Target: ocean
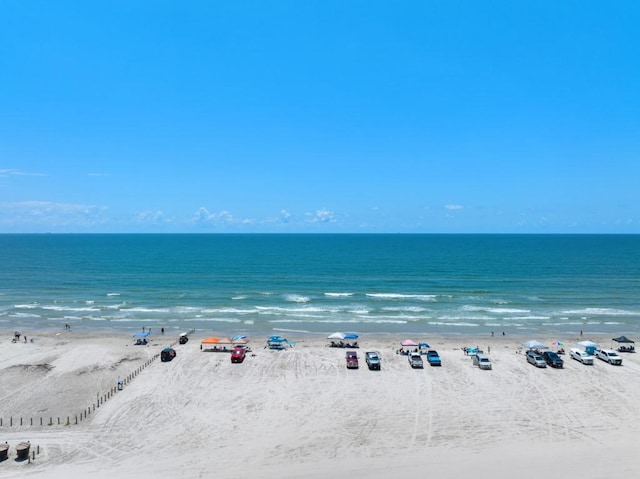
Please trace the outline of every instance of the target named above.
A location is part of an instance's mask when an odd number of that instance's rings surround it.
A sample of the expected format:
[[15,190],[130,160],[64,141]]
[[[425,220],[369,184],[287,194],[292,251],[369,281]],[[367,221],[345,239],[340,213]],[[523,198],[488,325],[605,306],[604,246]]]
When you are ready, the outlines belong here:
[[67,323],[74,331],[99,331],[137,332],[143,328],[171,333],[192,330],[225,335],[328,334],[337,331],[363,333],[402,333],[408,336],[449,335],[553,334],[559,337],[593,333],[637,335],[640,331],[640,235],[373,235],[343,234],[338,235],[114,234],[88,235],[76,234],[0,234],[0,329],[25,331],[64,330]]

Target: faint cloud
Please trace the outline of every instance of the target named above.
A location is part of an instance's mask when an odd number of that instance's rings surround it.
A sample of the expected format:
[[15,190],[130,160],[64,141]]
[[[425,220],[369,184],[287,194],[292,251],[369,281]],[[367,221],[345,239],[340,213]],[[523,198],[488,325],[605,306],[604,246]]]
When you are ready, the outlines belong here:
[[228,211],[224,210],[220,212],[211,212],[206,208],[200,207],[193,217],[192,220],[195,225],[220,225],[243,224],[254,224],[256,220],[249,218],[236,218]]
[[46,176],[46,175],[39,173],[31,173],[16,169],[0,169],[0,178],[7,178],[13,176]]
[[111,174],[109,173],[88,173],[87,175],[91,177],[104,177],[111,176]]
[[334,212],[323,209],[322,210],[318,210],[314,213],[309,212],[305,213],[305,218],[306,216],[308,222],[316,223],[318,222],[327,223],[331,223],[336,222],[336,218]]
[[35,201],[27,201],[23,202],[8,202],[0,203],[0,224],[9,225],[34,225],[50,227],[87,226],[102,224],[107,222],[103,215],[107,208],[103,206]]
[[447,204],[449,205],[444,205],[444,208],[448,210],[460,210],[464,208],[464,206],[463,205],[455,204]]
[[145,211],[138,213],[135,217],[135,222],[141,224],[166,224],[173,223],[174,219],[165,215],[162,211],[157,211],[153,212],[149,211]]

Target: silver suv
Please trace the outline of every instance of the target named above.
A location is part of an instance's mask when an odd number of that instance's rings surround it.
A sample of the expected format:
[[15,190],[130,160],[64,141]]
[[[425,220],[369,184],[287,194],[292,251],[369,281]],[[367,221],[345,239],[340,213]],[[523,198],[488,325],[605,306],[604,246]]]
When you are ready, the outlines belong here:
[[380,370],[381,368],[381,362],[379,354],[376,352],[371,351],[365,353],[365,360],[370,370]]
[[542,368],[546,368],[547,366],[546,362],[542,356],[538,353],[533,350],[528,350],[526,353],[526,360],[531,364],[537,367]]

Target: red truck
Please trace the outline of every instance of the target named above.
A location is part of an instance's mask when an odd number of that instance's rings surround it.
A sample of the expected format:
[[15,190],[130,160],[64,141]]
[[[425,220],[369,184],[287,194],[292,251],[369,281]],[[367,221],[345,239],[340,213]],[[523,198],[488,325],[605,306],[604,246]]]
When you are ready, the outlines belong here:
[[347,351],[346,354],[346,367],[349,369],[358,369],[359,365],[357,353],[356,351]]

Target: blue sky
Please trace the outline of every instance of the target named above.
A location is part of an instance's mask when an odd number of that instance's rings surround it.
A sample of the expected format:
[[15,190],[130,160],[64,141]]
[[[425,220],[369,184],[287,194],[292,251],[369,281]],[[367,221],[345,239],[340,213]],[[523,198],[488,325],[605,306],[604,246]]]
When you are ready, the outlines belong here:
[[273,1],[98,1],[86,2],[3,0],[0,7],[0,232],[165,232],[562,233],[640,233],[640,3],[633,1]]

